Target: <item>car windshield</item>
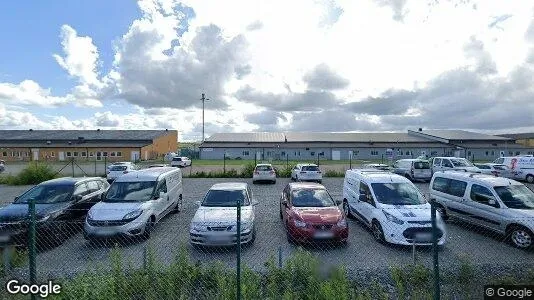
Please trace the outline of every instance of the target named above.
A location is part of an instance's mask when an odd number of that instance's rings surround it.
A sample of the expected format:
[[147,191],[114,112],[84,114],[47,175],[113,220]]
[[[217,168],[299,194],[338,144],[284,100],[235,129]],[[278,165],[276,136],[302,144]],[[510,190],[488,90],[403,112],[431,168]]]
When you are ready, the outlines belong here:
[[298,189],[292,191],[292,196],[291,200],[292,206],[297,207],[329,207],[336,206],[335,202],[325,189]]
[[450,160],[455,167],[470,167],[474,166],[471,162],[465,159],[450,159]]
[[392,205],[418,205],[426,203],[425,199],[421,194],[412,184],[406,183],[373,183],[371,185],[373,189],[378,202],[383,204]]
[[319,168],[316,166],[303,166],[302,169],[302,171],[319,171]]
[[271,171],[272,169],[272,167],[267,165],[261,165],[256,167],[256,171]]
[[530,189],[523,185],[511,185],[509,186],[499,186],[494,188],[500,198],[503,202],[508,208],[517,209],[534,209],[534,193]]
[[106,195],[104,202],[132,202],[149,201],[152,197],[156,181],[142,181],[140,182],[114,182],[110,187]]
[[429,162],[425,161],[417,161],[415,162],[414,163],[414,169],[430,169],[430,166]]
[[250,205],[249,199],[246,194],[246,190],[210,190],[206,195],[202,203],[202,206],[211,207],[237,207],[238,200],[241,204],[241,206],[245,206]]
[[25,193],[14,202],[19,204],[28,203],[30,199],[34,199],[36,204],[49,204],[63,202],[70,200],[73,191],[74,185],[64,185],[66,184],[58,185],[46,184],[44,185],[39,185],[31,189]]
[[110,169],[110,171],[123,171],[127,170],[127,166],[123,165],[115,165],[117,166],[112,166]]

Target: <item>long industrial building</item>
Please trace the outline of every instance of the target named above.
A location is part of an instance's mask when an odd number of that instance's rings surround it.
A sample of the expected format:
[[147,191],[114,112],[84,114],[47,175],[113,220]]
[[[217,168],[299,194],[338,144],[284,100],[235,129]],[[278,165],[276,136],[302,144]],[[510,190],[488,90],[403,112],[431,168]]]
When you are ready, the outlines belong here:
[[485,134],[461,130],[428,130],[418,129],[405,132],[348,132],[344,133],[322,132],[301,132],[235,133],[217,133],[212,135],[201,144],[200,159],[223,159],[224,157],[236,159],[284,160],[310,160],[315,159],[338,160],[358,159],[373,160],[388,158],[398,159],[403,158],[414,158],[421,155],[432,156],[453,156],[479,160],[492,160],[501,156],[534,154],[534,147],[517,144],[513,138]]
[[94,161],[106,160],[111,161],[133,161],[154,159],[162,156],[170,152],[175,152],[178,147],[178,132],[174,130],[80,130],[31,130],[0,130],[0,160],[11,161],[68,161],[72,159]]

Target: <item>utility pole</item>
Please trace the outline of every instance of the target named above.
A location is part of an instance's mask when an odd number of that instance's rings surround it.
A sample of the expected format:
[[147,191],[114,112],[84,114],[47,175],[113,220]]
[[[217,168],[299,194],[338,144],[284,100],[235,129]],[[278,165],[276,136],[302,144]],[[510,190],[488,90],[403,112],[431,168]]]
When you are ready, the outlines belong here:
[[211,99],[206,98],[204,93],[203,92],[200,100],[202,101],[202,142],[204,142],[205,136],[205,121],[204,115],[205,105],[205,101],[209,100]]

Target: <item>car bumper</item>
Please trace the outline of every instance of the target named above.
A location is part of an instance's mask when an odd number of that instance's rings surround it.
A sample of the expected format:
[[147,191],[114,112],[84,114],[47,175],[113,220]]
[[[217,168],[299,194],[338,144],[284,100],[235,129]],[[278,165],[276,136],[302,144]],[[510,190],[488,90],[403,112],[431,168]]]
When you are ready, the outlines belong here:
[[[431,236],[432,232],[432,226],[414,226],[414,224],[408,224],[410,225],[391,227],[388,231],[383,225],[384,236],[385,240],[389,243],[401,245],[414,245],[428,246],[432,245],[432,240]],[[438,245],[443,245],[445,242],[447,237],[446,230],[441,225],[438,229]],[[423,238],[417,238],[415,234],[420,233],[427,236]]]
[[303,228],[293,226],[288,229],[288,233],[293,240],[300,242],[307,242],[326,241],[330,240],[341,241],[346,241],[348,238],[348,227],[338,227],[334,225],[331,229],[327,230],[319,230],[314,228],[310,228],[310,226]]
[[[0,244],[11,244],[24,245],[27,243],[29,234],[29,229],[28,225],[24,224],[19,224],[15,226],[7,226],[0,230]],[[54,235],[60,233],[55,226],[53,222],[36,222],[36,238],[46,240],[49,236]]]
[[[121,225],[110,226],[99,224],[101,225],[90,225],[87,220],[84,225],[84,238],[88,239],[95,238],[103,238],[126,237],[134,237],[139,236],[145,233],[145,228],[147,221],[139,218],[131,222]],[[101,220],[96,222],[102,222]]]
[[302,181],[321,181],[322,179],[322,175],[297,175],[299,180]]
[[253,177],[253,181],[276,181],[276,176],[274,175],[254,175]]
[[[194,245],[211,246],[232,246],[237,244],[237,232],[204,232],[190,231],[190,243]],[[245,244],[251,242],[253,239],[254,234],[253,230],[249,230],[241,233],[241,238],[240,240],[241,244]]]

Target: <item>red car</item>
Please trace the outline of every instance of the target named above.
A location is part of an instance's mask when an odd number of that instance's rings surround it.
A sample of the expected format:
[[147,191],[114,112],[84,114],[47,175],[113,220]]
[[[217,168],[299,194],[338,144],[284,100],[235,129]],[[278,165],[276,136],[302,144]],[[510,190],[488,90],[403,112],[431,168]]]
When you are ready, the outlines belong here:
[[289,183],[285,188],[280,199],[280,216],[284,223],[286,228],[288,241],[293,242],[309,242],[321,240],[334,240],[342,243],[346,243],[348,238],[348,229],[347,222],[342,210],[337,206],[341,204],[341,201],[334,201],[324,186],[320,184],[312,183],[297,182],[295,183]]

